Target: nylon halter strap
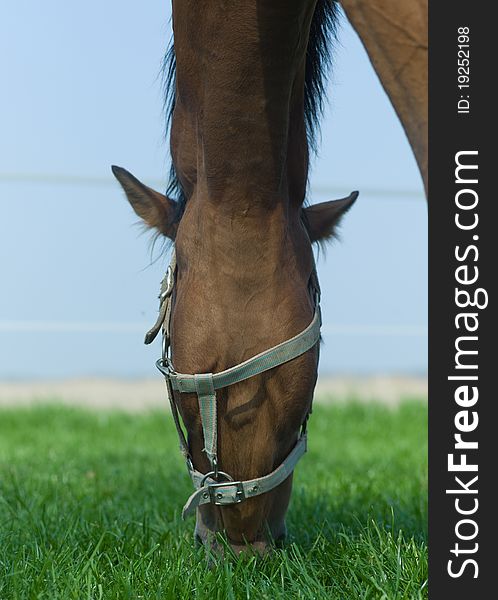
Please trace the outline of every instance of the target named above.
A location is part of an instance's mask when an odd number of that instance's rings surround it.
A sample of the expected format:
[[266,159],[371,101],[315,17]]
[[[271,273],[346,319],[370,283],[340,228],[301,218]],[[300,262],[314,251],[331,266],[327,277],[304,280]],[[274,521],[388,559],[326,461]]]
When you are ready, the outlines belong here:
[[[289,361],[308,351],[319,341],[321,321],[319,304],[320,294],[315,268],[309,281],[315,304],[315,313],[310,325],[299,334],[233,367],[218,373],[190,374],[177,373],[173,367],[170,356],[170,320],[173,288],[175,279],[176,261],[174,249],[171,262],[161,286],[159,316],[153,328],[146,334],[145,343],[151,343],[163,326],[163,357],[156,362],[157,367],[165,377],[167,392],[180,443],[180,449],[186,460],[189,474],[196,489],[185,504],[182,514],[184,518],[193,513],[198,506],[209,503],[221,506],[239,503],[245,499],[263,494],[275,488],[291,474],[300,458],[306,451],[307,436],[306,431],[307,414],[300,435],[294,447],[278,468],[265,476],[245,481],[234,481],[232,477],[218,469],[217,448],[217,403],[216,390],[229,386],[264,372]],[[180,418],[173,391],[197,394],[204,441],[204,449],[213,470],[204,474],[194,468],[187,441],[180,423]]]

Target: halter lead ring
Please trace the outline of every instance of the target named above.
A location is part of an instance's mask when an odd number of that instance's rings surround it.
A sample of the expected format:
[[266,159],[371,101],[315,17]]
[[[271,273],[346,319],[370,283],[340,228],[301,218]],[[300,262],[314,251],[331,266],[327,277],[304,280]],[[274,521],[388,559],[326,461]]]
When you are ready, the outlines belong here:
[[[310,286],[315,302],[315,312],[311,324],[299,334],[237,365],[219,373],[187,374],[177,373],[173,367],[170,355],[170,325],[172,298],[176,271],[176,257],[173,249],[171,263],[161,284],[159,316],[153,328],[146,334],[145,344],[152,342],[162,327],[163,331],[162,348],[162,358],[155,363],[157,367],[165,377],[167,392],[180,442],[180,449],[186,460],[189,474],[196,489],[186,502],[182,514],[183,518],[193,513],[197,507],[209,503],[219,506],[237,504],[250,497],[254,497],[272,490],[289,477],[301,457],[306,451],[307,438],[306,429],[307,415],[302,426],[300,435],[294,447],[278,468],[267,475],[251,480],[235,482],[231,476],[218,469],[217,450],[217,405],[216,390],[226,387],[262,373],[287,362],[303,354],[317,344],[320,338],[321,318],[319,304],[320,294],[315,268],[310,279]],[[195,470],[186,438],[180,423],[180,418],[173,391],[181,393],[195,393],[198,398],[204,441],[204,448],[213,470],[205,474]],[[220,475],[226,481],[219,482]]]

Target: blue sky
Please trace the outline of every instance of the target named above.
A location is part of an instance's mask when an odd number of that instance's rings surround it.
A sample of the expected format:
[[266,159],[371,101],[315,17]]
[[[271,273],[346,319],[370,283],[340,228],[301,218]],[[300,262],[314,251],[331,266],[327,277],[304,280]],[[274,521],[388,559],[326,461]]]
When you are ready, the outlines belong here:
[[[123,165],[148,184],[164,181],[168,166],[167,144],[163,135],[162,98],[158,75],[163,54],[170,35],[170,6],[165,0],[70,3],[59,1],[18,0],[0,7],[0,70],[4,84],[0,100],[0,264],[1,274],[0,315],[0,378],[84,376],[88,375],[155,376],[154,361],[160,348],[142,346],[142,334],[155,319],[157,290],[168,257],[161,258],[151,265],[149,244],[111,174],[110,164]],[[425,372],[427,361],[427,213],[420,176],[406,138],[354,32],[344,19],[328,94],[329,106],[322,124],[322,146],[311,176],[311,201],[322,201],[359,188],[361,196],[343,224],[340,243],[333,244],[318,261],[323,293],[324,343],[321,355],[321,372]]]

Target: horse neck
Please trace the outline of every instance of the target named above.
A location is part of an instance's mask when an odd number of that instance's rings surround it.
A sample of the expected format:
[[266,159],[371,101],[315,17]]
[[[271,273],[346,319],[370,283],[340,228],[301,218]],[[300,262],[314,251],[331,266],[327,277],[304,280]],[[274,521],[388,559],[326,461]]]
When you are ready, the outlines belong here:
[[229,215],[234,225],[248,215],[275,216],[276,222],[297,213],[304,200],[308,167],[308,154],[304,116],[304,78],[307,41],[315,0],[277,0],[273,2],[256,2],[249,0],[233,3],[205,2],[201,3],[182,0],[173,4],[175,47],[177,68],[176,103],[172,127],[171,149],[176,170],[191,205]]

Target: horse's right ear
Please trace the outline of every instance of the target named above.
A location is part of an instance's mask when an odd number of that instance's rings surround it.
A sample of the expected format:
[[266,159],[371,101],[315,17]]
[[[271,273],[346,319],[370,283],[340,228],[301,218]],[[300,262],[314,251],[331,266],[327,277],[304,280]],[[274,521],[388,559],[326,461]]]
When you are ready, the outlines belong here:
[[116,166],[112,166],[112,172],[119,182],[126,194],[127,198],[135,212],[144,222],[149,228],[153,228],[172,240],[175,239],[178,224],[175,219],[176,207],[176,203],[162,194],[143,184],[129,172],[123,168]]

